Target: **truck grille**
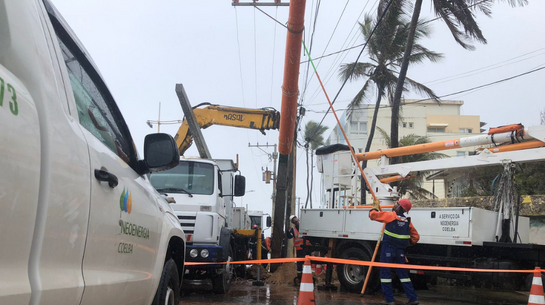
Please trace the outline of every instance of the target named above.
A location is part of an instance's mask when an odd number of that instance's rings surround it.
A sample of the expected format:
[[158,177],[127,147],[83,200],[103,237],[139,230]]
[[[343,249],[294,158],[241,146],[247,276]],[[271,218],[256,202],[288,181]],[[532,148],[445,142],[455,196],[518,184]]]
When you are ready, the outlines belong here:
[[193,234],[196,220],[196,216],[178,216],[180,223],[185,234]]

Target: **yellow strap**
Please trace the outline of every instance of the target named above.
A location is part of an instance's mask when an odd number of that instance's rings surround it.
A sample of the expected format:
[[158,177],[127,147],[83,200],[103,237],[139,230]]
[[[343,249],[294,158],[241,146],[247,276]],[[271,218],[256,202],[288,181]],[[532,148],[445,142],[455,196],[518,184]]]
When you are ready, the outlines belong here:
[[385,234],[394,238],[401,239],[410,239],[410,235],[400,235],[390,232],[386,230],[384,230],[384,234]]

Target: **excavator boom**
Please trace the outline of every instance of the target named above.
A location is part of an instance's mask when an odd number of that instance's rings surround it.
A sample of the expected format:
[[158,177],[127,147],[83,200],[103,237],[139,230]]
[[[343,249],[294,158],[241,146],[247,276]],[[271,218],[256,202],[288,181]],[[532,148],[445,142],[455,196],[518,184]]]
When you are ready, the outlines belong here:
[[[279,112],[272,108],[255,109],[232,107],[206,104],[198,105],[192,108],[195,118],[201,129],[205,129],[213,125],[219,125],[260,130],[264,135],[266,130],[276,130],[279,128],[280,116]],[[193,138],[189,129],[189,125],[185,117],[174,139],[176,140],[181,156],[193,144]],[[197,108],[204,105],[209,105],[203,108]]]

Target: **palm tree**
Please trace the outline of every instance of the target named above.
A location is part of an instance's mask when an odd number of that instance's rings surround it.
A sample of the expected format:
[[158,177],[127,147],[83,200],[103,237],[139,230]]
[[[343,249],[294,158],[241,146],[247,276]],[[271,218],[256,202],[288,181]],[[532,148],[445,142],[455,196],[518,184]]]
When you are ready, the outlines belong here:
[[[419,199],[434,198],[437,197],[429,191],[421,187],[425,176],[431,173],[428,171],[424,171],[414,174],[413,178],[397,182],[398,192],[401,197],[408,193],[411,198]],[[427,153],[423,153],[398,157],[399,163],[407,163],[432,160],[446,158],[449,156],[445,154],[434,152]],[[419,136],[415,134],[410,134],[403,137],[399,140],[399,147],[400,147],[430,143],[430,139],[425,136]],[[391,148],[391,140],[387,133],[382,128],[376,127],[384,139],[388,148]]]
[[[378,7],[376,18],[366,14],[363,23],[360,23],[360,29],[364,39],[368,44],[367,50],[370,62],[356,62],[342,65],[339,74],[341,79],[354,81],[362,78],[366,79],[361,89],[348,106],[350,112],[361,105],[362,101],[370,98],[375,88],[376,98],[374,112],[366,145],[365,152],[370,150],[374,135],[377,118],[381,100],[387,95],[391,102],[398,79],[398,72],[408,38],[410,24],[405,17],[406,1],[394,0],[389,8],[383,1]],[[431,51],[416,42],[413,52],[408,60],[413,63],[421,63],[427,60],[436,62],[442,59],[442,54]],[[420,83],[407,77],[407,82],[410,88],[425,94],[430,98],[438,101],[438,97],[431,89]],[[431,32],[429,26],[421,24],[417,28],[415,34],[415,42],[424,37],[429,37]],[[362,204],[365,204],[365,183],[362,178],[361,192]],[[379,19],[386,9],[387,11],[379,24]],[[363,161],[362,168],[366,167],[367,161]],[[403,90],[410,90],[406,86]],[[371,31],[376,27],[375,32]]]
[[[486,41],[475,19],[474,12],[479,11],[483,13],[487,16],[491,16],[491,7],[494,1],[470,0],[432,0],[434,13],[446,24],[457,43],[461,45],[464,49],[473,50],[475,47],[469,42],[476,40],[486,45]],[[423,23],[419,23],[419,18],[423,0],[415,0],[413,12],[406,45],[393,99],[392,112],[391,129],[392,147],[399,147],[398,132],[399,123],[398,118],[400,110],[402,92],[404,91],[404,84],[408,68],[417,36],[417,27]],[[512,6],[518,5],[523,6],[529,2],[526,0],[502,0],[507,2]],[[390,1],[399,1],[397,0],[381,0],[381,4]],[[396,162],[394,159],[390,161]]]
[[310,168],[313,169],[313,151],[320,146],[324,144],[324,140],[323,135],[328,128],[327,126],[323,126],[316,122],[311,120],[305,126],[305,130],[304,135],[306,154],[307,176],[307,197],[305,207],[306,209],[310,199],[310,208],[312,208],[312,196],[313,174],[313,170],[311,171],[310,176],[310,188],[309,185],[309,148],[310,146],[311,160],[311,164]]

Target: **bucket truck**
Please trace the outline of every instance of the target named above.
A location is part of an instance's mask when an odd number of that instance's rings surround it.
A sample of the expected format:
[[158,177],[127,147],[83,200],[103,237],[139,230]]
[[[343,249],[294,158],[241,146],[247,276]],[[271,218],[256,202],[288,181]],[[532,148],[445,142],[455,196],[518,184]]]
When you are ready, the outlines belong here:
[[[319,148],[316,153],[318,170],[322,173],[325,192],[322,207],[318,209],[302,209],[300,213],[300,232],[313,246],[307,251],[318,251],[331,257],[370,261],[381,230],[382,224],[370,220],[368,216],[370,206],[354,206],[352,198],[356,185],[355,162],[381,158],[381,166],[364,169],[364,176],[380,205],[391,205],[401,197],[390,182],[409,178],[419,172],[455,169],[478,168],[486,166],[545,161],[545,125],[526,128],[520,127],[504,132],[499,132],[445,141],[358,154],[355,161],[347,145],[335,145]],[[413,207],[409,214],[421,237],[418,244],[408,249],[408,259],[411,264],[434,266],[469,267],[491,269],[531,269],[545,266],[545,245],[529,244],[529,219],[525,217],[515,217],[514,209],[491,211],[473,207]],[[480,273],[412,270],[415,284],[424,283],[437,276],[456,279],[477,285],[483,282],[487,284],[517,288],[530,278],[520,273]],[[474,155],[435,160],[390,165],[387,160],[391,157],[487,144]],[[349,291],[360,292],[368,269],[361,266],[351,265],[338,265],[337,272],[340,283]],[[379,289],[378,272],[374,271],[368,288]],[[502,236],[506,239],[514,242],[501,242]],[[507,145],[491,146],[502,143]]]

